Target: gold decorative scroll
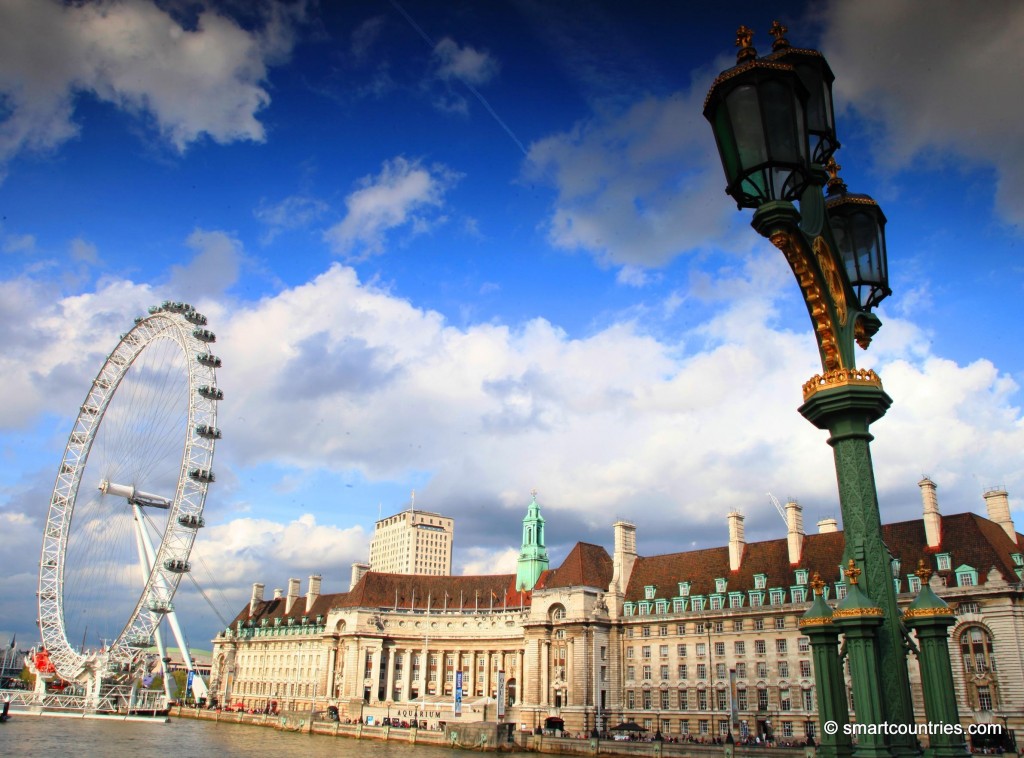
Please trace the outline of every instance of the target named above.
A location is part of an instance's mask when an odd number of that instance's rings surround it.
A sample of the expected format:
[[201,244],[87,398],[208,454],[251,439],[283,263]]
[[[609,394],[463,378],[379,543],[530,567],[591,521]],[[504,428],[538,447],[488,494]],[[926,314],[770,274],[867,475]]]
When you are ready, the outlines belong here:
[[[806,246],[796,244],[791,234],[778,230],[768,238],[785,255],[803,292],[815,329],[826,369],[829,372],[844,368],[841,354],[839,350],[834,327],[828,306],[823,296],[824,285],[807,253]],[[843,316],[845,320],[845,298],[843,304]]]
[[848,316],[848,312],[842,275],[836,265],[835,259],[827,243],[822,236],[818,236],[813,243],[813,250],[820,268],[823,274],[836,311],[837,317],[841,325],[845,326]]
[[926,617],[947,616],[947,617],[956,615],[952,609],[940,607],[930,607],[926,608],[907,609],[903,614],[903,619]]
[[882,382],[877,373],[869,369],[841,369],[827,372],[823,375],[816,375],[803,384],[803,397],[805,402],[819,391],[850,385],[869,385],[882,389]]
[[884,616],[884,612],[881,608],[875,607],[868,607],[864,608],[836,609],[833,613],[833,618],[871,617],[877,617]]

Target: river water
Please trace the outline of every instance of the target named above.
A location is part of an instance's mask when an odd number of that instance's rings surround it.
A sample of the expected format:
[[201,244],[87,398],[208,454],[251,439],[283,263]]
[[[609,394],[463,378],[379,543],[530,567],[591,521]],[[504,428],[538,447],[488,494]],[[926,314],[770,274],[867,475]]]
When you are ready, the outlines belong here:
[[304,758],[449,758],[457,754],[464,758],[465,752],[438,747],[367,739],[361,740],[282,732],[272,728],[174,718],[168,723],[147,723],[29,716],[14,712],[9,721],[0,725],[0,756],[25,756],[33,758],[72,756],[84,758],[112,756],[128,758],[250,758],[256,756],[300,756]]

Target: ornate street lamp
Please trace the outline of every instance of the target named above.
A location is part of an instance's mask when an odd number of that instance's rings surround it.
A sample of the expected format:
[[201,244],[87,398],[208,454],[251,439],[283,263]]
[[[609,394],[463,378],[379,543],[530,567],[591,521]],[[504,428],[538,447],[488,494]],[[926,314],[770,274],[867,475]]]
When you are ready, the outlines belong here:
[[[838,149],[832,98],[833,73],[820,52],[790,47],[783,25],[775,22],[770,32],[775,39],[772,53],[760,59],[752,45],[752,30],[741,26],[737,33],[737,65],[719,74],[705,99],[704,115],[712,125],[726,177],[726,191],[741,208],[754,208],[752,226],[784,253],[801,289],[819,348],[823,372],[804,384],[801,414],[817,427],[829,431],[829,444],[833,447],[845,539],[844,565],[852,560],[860,577],[860,589],[878,611],[881,623],[864,631],[864,644],[877,647],[878,670],[886,672],[884,679],[868,667],[853,682],[857,703],[876,702],[890,723],[910,725],[914,720],[906,656],[907,633],[902,624],[891,573],[892,557],[882,540],[880,516],[869,447],[869,425],[883,415],[891,403],[876,372],[856,368],[855,345],[866,349],[882,323],[872,311],[890,293],[884,232],[885,216],[872,198],[848,192],[832,154]],[[911,734],[892,735],[879,750],[888,756],[918,755],[918,744]],[[830,690],[830,681],[842,669],[814,660],[818,692]],[[819,708],[819,719],[849,720],[844,708]],[[830,743],[827,749],[819,746],[819,753],[837,757],[848,754],[849,746]]]

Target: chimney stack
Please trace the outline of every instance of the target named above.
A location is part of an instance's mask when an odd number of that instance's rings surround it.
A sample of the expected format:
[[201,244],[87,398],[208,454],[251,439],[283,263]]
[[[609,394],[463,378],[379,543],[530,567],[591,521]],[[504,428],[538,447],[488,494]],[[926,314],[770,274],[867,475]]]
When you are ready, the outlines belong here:
[[321,575],[310,575],[309,580],[308,591],[306,597],[306,604],[305,609],[307,613],[309,613],[320,594],[322,578]]
[[729,555],[730,571],[735,571],[739,569],[741,565],[745,545],[744,532],[744,516],[738,511],[732,511],[727,516],[729,536]]
[[838,521],[834,518],[828,518],[817,521],[818,534],[834,533],[838,531]]
[[1015,527],[1011,515],[1007,492],[1004,486],[996,486],[988,489],[984,494],[988,516],[990,520],[1000,525],[1011,540],[1016,544],[1017,540]]
[[636,525],[619,519],[613,524],[614,536],[613,576],[610,589],[611,592],[625,593],[637,555],[636,548]]
[[277,600],[281,599],[283,596],[283,590],[280,588],[275,588],[274,591],[274,599]]
[[801,558],[804,535],[802,508],[795,500],[789,499],[785,506],[785,512],[788,529],[787,536],[789,561],[791,565],[798,565]]
[[265,585],[261,583],[254,583],[252,589],[249,611],[249,615],[252,616],[255,612],[257,605],[263,601],[263,596]]
[[352,591],[364,575],[370,570],[370,565],[367,563],[355,562],[352,564],[351,571],[350,584],[349,591]]
[[927,545],[931,548],[937,548],[941,545],[942,529],[941,515],[938,506],[936,490],[938,486],[926,476],[917,484],[921,489],[923,509],[923,518]]
[[290,578],[288,582],[288,589],[286,598],[285,615],[290,614],[299,594],[300,584],[300,580],[297,578]]

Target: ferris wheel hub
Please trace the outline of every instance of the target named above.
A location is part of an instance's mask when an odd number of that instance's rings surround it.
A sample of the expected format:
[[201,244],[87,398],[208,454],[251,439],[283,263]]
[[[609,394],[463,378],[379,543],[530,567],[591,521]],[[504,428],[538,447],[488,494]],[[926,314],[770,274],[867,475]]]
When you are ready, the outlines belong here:
[[114,483],[105,479],[100,482],[98,488],[103,494],[126,498],[133,505],[166,509],[170,507],[171,501],[158,495],[138,490],[133,486]]

